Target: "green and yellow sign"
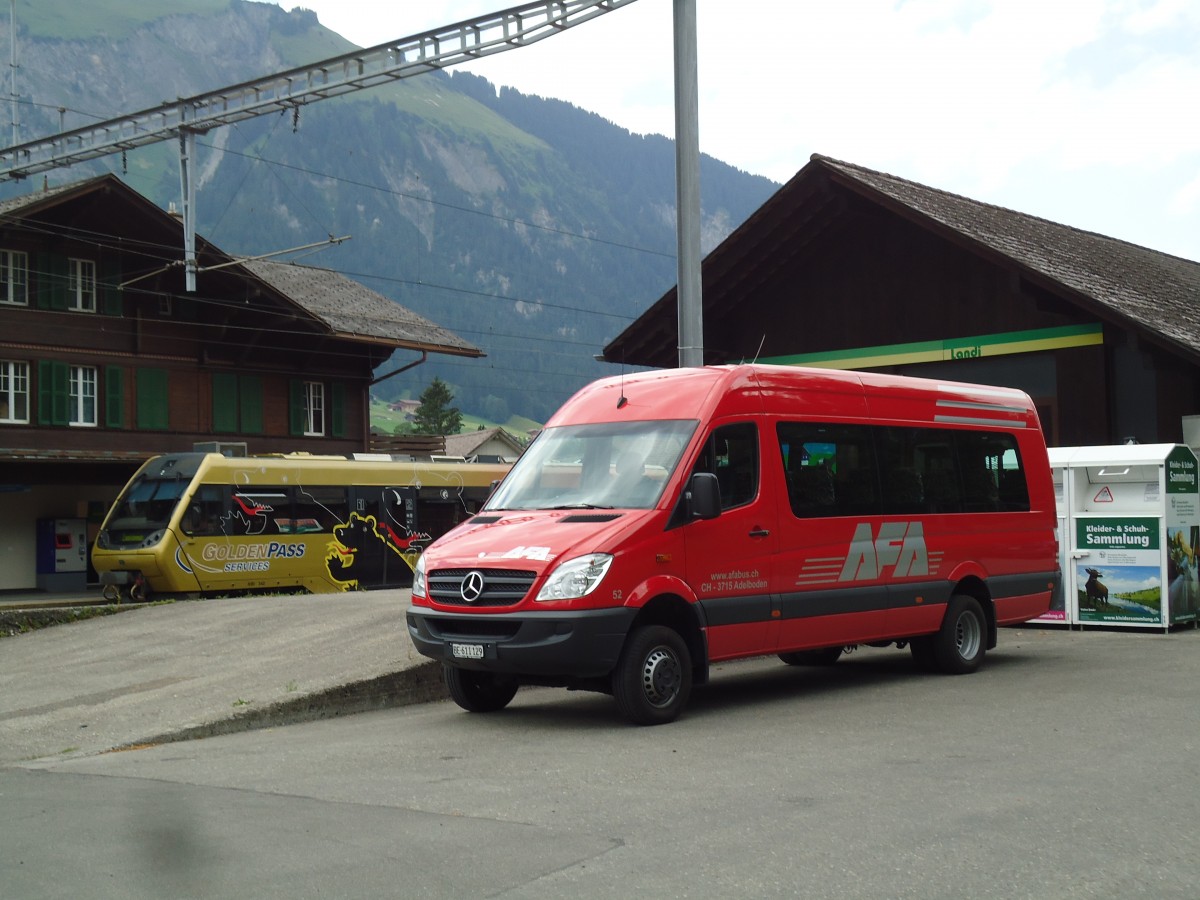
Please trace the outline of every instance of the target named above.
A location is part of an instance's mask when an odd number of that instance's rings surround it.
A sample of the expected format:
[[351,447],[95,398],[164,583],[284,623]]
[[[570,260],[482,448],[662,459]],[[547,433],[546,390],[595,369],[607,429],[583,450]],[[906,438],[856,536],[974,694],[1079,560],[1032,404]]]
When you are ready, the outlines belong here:
[[760,358],[760,362],[776,364],[839,369],[858,369],[988,357],[1103,344],[1103,328],[1097,324],[1069,326],[911,343],[855,348],[845,350]]

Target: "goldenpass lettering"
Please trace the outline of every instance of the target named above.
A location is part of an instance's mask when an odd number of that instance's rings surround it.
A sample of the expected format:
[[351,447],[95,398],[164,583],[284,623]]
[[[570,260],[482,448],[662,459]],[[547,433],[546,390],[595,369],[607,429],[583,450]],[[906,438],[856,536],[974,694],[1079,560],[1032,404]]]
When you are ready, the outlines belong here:
[[292,558],[300,558],[305,555],[306,545],[301,542],[277,542],[273,541],[248,544],[212,543],[205,545],[202,552],[202,558],[207,562],[222,561],[247,561]]

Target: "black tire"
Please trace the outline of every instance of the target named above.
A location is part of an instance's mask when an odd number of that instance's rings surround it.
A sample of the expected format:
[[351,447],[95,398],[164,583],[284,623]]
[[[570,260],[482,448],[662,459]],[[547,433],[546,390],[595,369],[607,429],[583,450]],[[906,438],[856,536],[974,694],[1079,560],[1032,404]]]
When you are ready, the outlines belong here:
[[686,643],[676,630],[662,626],[649,626],[634,631],[629,637],[611,677],[613,696],[622,715],[634,724],[643,725],[665,724],[675,719],[687,703],[692,685],[692,663]]
[[509,704],[517,692],[518,685],[515,680],[487,672],[463,669],[447,665],[444,669],[444,679],[452,699],[464,710],[483,713],[501,710]]
[[987,645],[987,622],[980,604],[975,598],[965,595],[953,595],[950,601],[940,630],[932,639],[933,654],[938,670],[947,674],[967,674],[975,672],[983,663]]
[[779,654],[779,659],[789,666],[830,666],[836,663],[843,653],[843,647],[837,646],[805,651],[793,651]]
[[937,672],[938,666],[934,651],[934,642],[935,636],[924,636],[911,639],[909,643],[912,657],[917,668],[924,672]]

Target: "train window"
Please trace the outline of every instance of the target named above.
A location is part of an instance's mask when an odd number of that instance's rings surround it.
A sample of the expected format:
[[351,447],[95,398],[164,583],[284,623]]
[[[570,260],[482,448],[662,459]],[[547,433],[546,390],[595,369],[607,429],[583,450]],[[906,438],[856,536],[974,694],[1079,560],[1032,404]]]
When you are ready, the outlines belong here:
[[[299,487],[295,489],[292,507],[292,518],[286,533],[310,533],[314,532],[331,533],[334,526],[346,522],[348,518],[349,507],[346,487],[337,486],[320,486],[318,487]],[[280,532],[285,533],[284,524],[280,522]]]
[[227,489],[218,485],[201,485],[192,497],[181,523],[181,528],[185,534],[197,536],[215,536],[224,534],[224,524],[227,520],[226,514],[228,505],[226,497]]

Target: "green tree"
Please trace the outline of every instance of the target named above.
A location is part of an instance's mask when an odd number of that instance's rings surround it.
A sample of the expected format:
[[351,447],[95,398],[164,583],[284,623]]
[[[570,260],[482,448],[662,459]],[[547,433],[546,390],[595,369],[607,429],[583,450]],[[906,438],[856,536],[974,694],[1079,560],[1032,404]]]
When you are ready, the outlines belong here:
[[413,424],[415,433],[445,435],[458,433],[462,423],[462,414],[457,407],[449,406],[455,397],[449,387],[436,376],[432,382],[419,396],[420,404],[414,415]]
[[509,405],[505,399],[493,394],[489,394],[483,398],[482,407],[483,417],[499,425],[505,424],[511,416]]

